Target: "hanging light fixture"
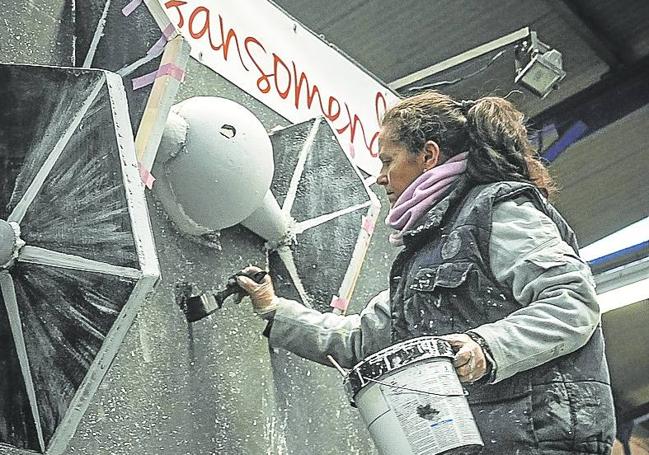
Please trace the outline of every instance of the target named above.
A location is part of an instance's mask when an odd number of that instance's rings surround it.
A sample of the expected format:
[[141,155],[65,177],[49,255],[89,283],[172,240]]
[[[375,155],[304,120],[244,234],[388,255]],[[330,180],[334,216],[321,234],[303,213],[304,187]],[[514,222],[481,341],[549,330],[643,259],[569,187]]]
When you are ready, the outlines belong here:
[[557,50],[552,48],[538,40],[536,32],[530,32],[529,40],[522,41],[516,48],[516,57],[515,61],[516,71],[515,83],[520,84],[541,98],[545,98],[550,92],[558,87],[558,83],[565,78],[566,74],[562,66],[562,54]]
[[498,58],[502,55],[504,51],[500,52],[483,68],[450,81],[439,81],[413,86],[415,83],[498,50],[515,44],[515,83],[521,85],[539,97],[543,98],[558,87],[558,83],[567,76],[562,66],[562,53],[538,40],[536,31],[530,31],[529,26],[466,51],[443,61],[400,78],[388,84],[391,89],[396,90],[416,91],[450,85],[463,81],[484,71]]

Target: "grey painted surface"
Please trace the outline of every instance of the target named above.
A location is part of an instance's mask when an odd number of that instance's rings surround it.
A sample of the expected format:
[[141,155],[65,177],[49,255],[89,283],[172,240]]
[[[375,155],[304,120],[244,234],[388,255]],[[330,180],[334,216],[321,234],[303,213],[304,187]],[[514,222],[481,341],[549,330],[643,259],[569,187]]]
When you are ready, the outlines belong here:
[[8,0],[1,0],[0,5],[2,12],[0,19],[0,61],[7,63],[23,63],[66,66],[72,66],[72,27],[70,9],[71,2],[64,0],[36,0],[16,2]]

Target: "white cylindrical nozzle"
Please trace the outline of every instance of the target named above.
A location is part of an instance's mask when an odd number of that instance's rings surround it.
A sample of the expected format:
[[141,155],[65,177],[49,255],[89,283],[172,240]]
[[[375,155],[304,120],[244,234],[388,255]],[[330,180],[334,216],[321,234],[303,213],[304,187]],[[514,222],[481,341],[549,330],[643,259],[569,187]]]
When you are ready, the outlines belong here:
[[268,191],[262,203],[251,215],[241,222],[242,225],[254,232],[261,237],[268,241],[272,249],[290,240],[286,238],[289,234],[289,229],[287,217],[282,212],[276,200],[270,191]]

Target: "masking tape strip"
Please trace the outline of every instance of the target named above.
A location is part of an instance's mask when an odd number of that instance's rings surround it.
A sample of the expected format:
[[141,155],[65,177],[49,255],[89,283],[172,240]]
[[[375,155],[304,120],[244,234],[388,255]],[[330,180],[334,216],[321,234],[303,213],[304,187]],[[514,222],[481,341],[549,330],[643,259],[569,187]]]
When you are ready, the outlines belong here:
[[167,37],[163,35],[158,39],[158,41],[147,51],[146,55],[148,56],[153,55],[157,56],[161,54],[165,47],[167,43]]
[[362,219],[362,229],[368,233],[370,235],[374,234],[373,233],[375,228],[375,224],[372,218],[371,217],[363,216]]
[[172,63],[168,63],[161,66],[158,70],[142,76],[132,79],[133,90],[136,90],[146,86],[152,84],[157,78],[165,76],[170,76],[182,82],[185,74],[183,70],[177,66]]
[[143,1],[144,0],[133,0],[127,4],[122,10],[122,14],[125,16],[129,16]]
[[349,142],[349,146],[348,151],[349,151],[349,155],[351,158],[355,158],[355,147],[353,143],[354,142]]
[[147,168],[140,162],[138,162],[138,164],[139,174],[142,181],[148,189],[152,189],[153,184],[156,179],[155,178]]
[[166,37],[167,40],[170,40],[172,37],[175,31],[175,28],[173,24],[169,24],[162,32],[163,36]]
[[344,312],[347,308],[350,302],[343,298],[334,295],[331,302],[330,306],[334,308],[338,309]]
[[162,54],[166,46],[168,40],[170,40],[175,30],[171,24],[164,30],[162,35],[157,42],[152,45],[150,49],[146,53],[146,55],[134,62],[124,67],[117,71],[117,74],[123,77],[129,75],[139,68]]
[[160,55],[165,47],[167,43],[171,38],[175,30],[173,24],[171,24],[162,31],[162,35],[156,43],[147,51],[147,55]]

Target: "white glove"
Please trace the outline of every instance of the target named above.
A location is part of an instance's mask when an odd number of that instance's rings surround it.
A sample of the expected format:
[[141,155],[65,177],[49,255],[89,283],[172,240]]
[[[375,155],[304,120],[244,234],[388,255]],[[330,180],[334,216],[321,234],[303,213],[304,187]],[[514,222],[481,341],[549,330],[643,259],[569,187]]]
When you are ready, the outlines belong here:
[[[272,281],[269,275],[265,276],[261,283],[257,283],[253,280],[245,276],[237,275],[236,278],[239,285],[249,296],[252,303],[253,309],[256,314],[264,318],[269,318],[273,316],[278,306],[278,299],[275,293]],[[257,267],[249,266],[242,271],[247,274],[251,275],[262,270]]]

